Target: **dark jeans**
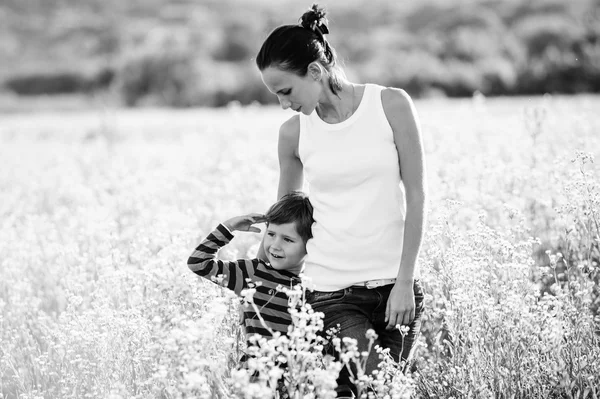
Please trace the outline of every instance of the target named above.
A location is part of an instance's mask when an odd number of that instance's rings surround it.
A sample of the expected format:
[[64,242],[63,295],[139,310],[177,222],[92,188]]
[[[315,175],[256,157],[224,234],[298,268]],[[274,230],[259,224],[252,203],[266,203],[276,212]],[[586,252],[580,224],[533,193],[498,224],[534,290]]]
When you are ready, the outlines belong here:
[[[349,337],[357,340],[358,350],[362,352],[367,350],[369,341],[365,336],[367,329],[372,329],[377,333],[378,337],[373,344],[390,349],[390,354],[395,361],[403,360],[408,363],[421,326],[421,318],[424,307],[424,294],[419,280],[415,280],[413,289],[415,298],[415,319],[410,323],[408,333],[403,337],[398,329],[386,330],[385,313],[388,298],[393,284],[370,289],[362,287],[351,287],[331,292],[307,291],[307,300],[315,311],[324,313],[324,331],[333,328],[339,328],[338,338]],[[340,373],[338,380],[338,396],[350,395],[350,389],[356,396],[356,387],[352,384],[348,370],[344,367]],[[372,349],[368,358],[365,372],[369,374],[376,369],[380,361],[377,353]]]

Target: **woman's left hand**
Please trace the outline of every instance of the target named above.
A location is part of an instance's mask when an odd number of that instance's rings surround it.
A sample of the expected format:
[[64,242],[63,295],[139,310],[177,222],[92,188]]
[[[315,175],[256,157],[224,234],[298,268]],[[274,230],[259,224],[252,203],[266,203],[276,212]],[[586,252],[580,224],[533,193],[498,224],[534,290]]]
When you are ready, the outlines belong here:
[[397,325],[403,326],[404,325],[409,326],[415,316],[415,302],[413,284],[414,286],[414,281],[396,281],[391,291],[387,302],[386,311],[386,321],[388,324],[386,329],[390,330],[396,328]]

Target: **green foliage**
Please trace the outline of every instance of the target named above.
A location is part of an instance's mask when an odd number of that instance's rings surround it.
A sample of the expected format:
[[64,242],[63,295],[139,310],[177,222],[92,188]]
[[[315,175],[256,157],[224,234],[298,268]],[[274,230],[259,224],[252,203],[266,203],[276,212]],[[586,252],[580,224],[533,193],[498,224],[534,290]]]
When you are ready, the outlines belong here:
[[219,44],[213,52],[213,58],[217,61],[225,61],[242,63],[253,58],[258,51],[258,47],[260,44],[260,37],[253,28],[253,25],[239,21],[234,21],[229,23],[224,31]]
[[113,70],[106,68],[100,70],[95,74],[91,76],[87,76],[81,73],[69,71],[46,73],[38,73],[23,75],[17,75],[7,79],[4,84],[7,89],[17,94],[28,96],[61,94],[70,93],[89,92],[94,90],[105,89],[112,83],[115,74]]
[[516,34],[524,44],[528,52],[530,58],[538,58],[544,54],[550,46],[562,51],[568,50],[573,47],[573,44],[582,38],[584,33],[583,28],[573,20],[561,14],[547,14],[539,16],[533,16],[521,19],[514,27]]
[[122,94],[125,104],[129,106],[134,106],[144,99],[157,105],[178,106],[190,106],[193,102],[191,87],[198,83],[199,79],[194,68],[194,61],[189,53],[163,47],[156,49],[146,49],[128,54],[118,72],[119,80],[119,90]]
[[[236,370],[243,346],[238,319],[238,303],[217,286],[192,275],[184,262],[198,242],[222,220],[243,210],[264,210],[272,200],[277,182],[277,129],[286,114],[274,108],[236,107],[226,110],[126,110],[80,113],[4,114],[0,132],[1,175],[0,236],[0,396],[11,398],[166,398],[260,396],[266,380],[253,383],[248,373]],[[547,96],[522,99],[417,100],[416,104],[423,126],[429,188],[428,226],[419,262],[426,297],[423,327],[415,356],[415,398],[597,398],[597,377],[600,372],[599,264],[600,206],[598,96]],[[255,370],[273,371],[273,356],[289,356],[300,371],[291,381],[316,380],[331,391],[331,370],[318,368],[313,375],[302,374],[303,367],[317,362],[315,347],[294,353],[282,344],[276,347],[265,344]],[[232,259],[254,255],[260,237],[240,234],[221,256]],[[371,383],[384,392],[401,390],[407,380],[389,383],[382,374]],[[297,335],[297,344],[307,349],[306,335]],[[297,321],[314,325],[303,311]],[[360,358],[362,349],[350,347],[353,358]]]
[[[74,70],[85,70],[94,75],[108,69],[116,73],[115,84],[125,104],[132,106],[148,103],[180,107],[199,105],[221,106],[231,101],[271,103],[277,100],[260,87],[260,81],[250,65],[260,45],[270,30],[281,24],[294,24],[306,7],[290,1],[274,8],[270,2],[246,3],[233,0],[196,3],[183,0],[166,3],[162,0],[127,2],[87,0],[75,3],[70,1],[47,3],[30,0],[22,4],[13,1],[0,5],[0,25],[4,25],[8,61],[0,72],[6,82],[5,87],[17,93],[48,93],[97,90],[98,86],[77,81],[76,73],[70,77],[71,81],[47,72],[47,61],[56,66],[50,70],[64,70],[67,64]],[[386,2],[375,6],[365,1],[330,4],[331,40],[347,69],[364,82],[368,80],[385,85],[402,87],[415,96],[439,95],[470,96],[475,92],[490,95],[596,92],[600,90],[600,64],[598,60],[600,36],[600,6],[592,0],[559,1],[546,0],[503,2],[475,1],[465,4],[429,1],[412,7],[402,3]],[[178,32],[189,39],[188,45],[175,49],[148,43],[156,31]],[[217,81],[213,76],[222,76],[216,69],[223,68],[231,75]],[[31,54],[20,54],[19,47],[35,48]],[[23,90],[21,80],[29,80],[34,87]],[[27,73],[13,66],[28,64]],[[53,7],[62,11],[51,14],[45,11]]]
[[70,93],[82,91],[86,85],[86,79],[78,73],[62,72],[63,73],[45,74],[34,74],[26,76],[15,76],[6,80],[5,87],[18,94],[25,95],[53,94]]

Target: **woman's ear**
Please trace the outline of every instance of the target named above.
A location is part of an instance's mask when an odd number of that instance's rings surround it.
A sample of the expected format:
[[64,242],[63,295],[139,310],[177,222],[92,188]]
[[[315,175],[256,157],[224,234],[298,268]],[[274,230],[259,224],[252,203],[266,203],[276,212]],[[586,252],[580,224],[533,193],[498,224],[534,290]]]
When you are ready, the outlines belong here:
[[315,80],[316,81],[320,81],[322,77],[323,73],[323,71],[322,67],[318,62],[314,61],[315,62],[310,63],[308,67],[308,74],[310,74],[311,78]]

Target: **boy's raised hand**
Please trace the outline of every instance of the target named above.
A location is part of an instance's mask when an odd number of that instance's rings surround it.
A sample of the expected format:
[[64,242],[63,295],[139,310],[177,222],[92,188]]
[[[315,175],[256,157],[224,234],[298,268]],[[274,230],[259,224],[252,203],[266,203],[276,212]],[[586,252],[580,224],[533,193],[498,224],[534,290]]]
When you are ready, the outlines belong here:
[[267,221],[266,216],[262,214],[254,213],[250,214],[234,217],[224,222],[223,225],[231,231],[240,231],[255,232],[259,233],[262,231],[257,227],[253,226],[253,224],[262,223]]

